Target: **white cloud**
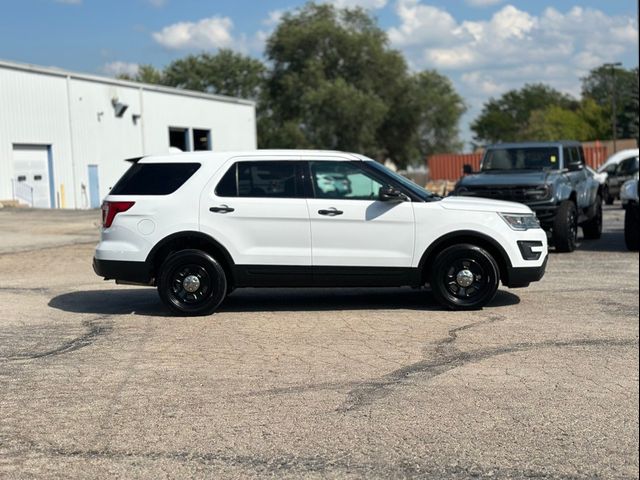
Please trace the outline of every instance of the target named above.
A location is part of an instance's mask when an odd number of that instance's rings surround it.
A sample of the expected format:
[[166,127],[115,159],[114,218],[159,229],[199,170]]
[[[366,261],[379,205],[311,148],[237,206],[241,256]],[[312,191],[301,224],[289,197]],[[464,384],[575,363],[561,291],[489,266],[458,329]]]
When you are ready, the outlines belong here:
[[457,21],[445,10],[421,3],[417,0],[399,0],[395,9],[401,23],[387,32],[394,45],[405,50],[418,67],[433,67],[448,70],[465,70],[501,66],[513,66],[554,62],[568,63],[588,68],[601,59],[611,58],[637,47],[638,28],[634,18],[619,16],[609,16],[596,9],[575,7],[564,13],[550,7],[537,16],[507,4],[492,15],[490,19],[481,21]]
[[234,43],[232,34],[233,24],[232,20],[228,17],[215,16],[202,19],[196,22],[179,22],[168,26],[159,31],[152,34],[153,39],[158,43],[166,48],[173,50],[190,49],[214,49],[218,48],[231,47]]
[[[542,82],[577,97],[580,93],[580,79],[591,69],[606,62],[622,60],[626,64],[637,65],[638,51],[638,25],[635,15],[609,15],[595,8],[575,7],[562,11],[550,7],[535,15],[511,5],[504,5],[484,19],[472,21],[454,18],[447,10],[416,0],[398,0],[394,6],[399,22],[387,31],[393,46],[402,50],[408,58],[411,66],[416,69],[436,68],[450,76],[459,92],[464,96],[471,108],[463,121],[469,121],[479,112],[482,104],[491,96],[497,97],[508,90],[520,88],[526,83]],[[466,138],[470,137],[468,126],[462,125]],[[485,0],[466,0],[476,4],[489,2]]]
[[285,10],[275,10],[268,12],[267,18],[262,21],[263,26],[264,25],[272,28],[277,26],[280,21],[285,13]]
[[337,7],[341,8],[356,7],[361,7],[368,10],[380,9],[386,6],[389,0],[328,0]]
[[139,69],[139,65],[135,63],[131,63],[119,61],[114,61],[106,64],[102,67],[102,71],[107,74],[111,76],[116,76],[124,74],[134,77],[138,73]]
[[466,0],[466,3],[471,6],[476,7],[486,7],[496,5],[504,2],[504,0]]

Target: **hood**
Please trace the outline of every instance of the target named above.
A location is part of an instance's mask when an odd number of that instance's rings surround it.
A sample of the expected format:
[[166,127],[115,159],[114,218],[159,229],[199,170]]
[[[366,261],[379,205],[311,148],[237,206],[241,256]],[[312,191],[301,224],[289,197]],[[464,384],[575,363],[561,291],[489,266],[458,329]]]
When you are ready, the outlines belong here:
[[524,213],[522,214],[532,213],[532,210],[527,206],[520,203],[474,197],[449,196],[444,198],[439,202],[442,207],[446,209],[472,211],[512,213]]
[[462,177],[457,185],[462,186],[492,186],[507,185],[511,186],[518,185],[531,185],[544,184],[551,175],[558,174],[558,171],[510,171],[479,173]]

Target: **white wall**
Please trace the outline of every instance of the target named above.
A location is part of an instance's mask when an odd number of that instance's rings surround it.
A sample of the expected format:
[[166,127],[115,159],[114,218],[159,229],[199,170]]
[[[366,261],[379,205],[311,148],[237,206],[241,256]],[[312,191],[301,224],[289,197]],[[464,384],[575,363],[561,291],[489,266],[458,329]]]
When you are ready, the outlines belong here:
[[[123,159],[157,153],[167,153],[169,146],[169,127],[180,127],[210,130],[212,150],[251,150],[257,147],[255,107],[251,102],[240,102],[167,89],[81,75],[42,71],[28,71],[0,62],[0,199],[11,199],[11,189],[13,144],[34,144],[51,145],[56,192],[66,208],[86,208],[89,204],[88,165],[97,164],[100,178],[100,197],[104,197],[129,165]],[[114,97],[129,106],[122,118],[116,117],[112,103]],[[140,119],[134,123],[132,115],[140,115]]]

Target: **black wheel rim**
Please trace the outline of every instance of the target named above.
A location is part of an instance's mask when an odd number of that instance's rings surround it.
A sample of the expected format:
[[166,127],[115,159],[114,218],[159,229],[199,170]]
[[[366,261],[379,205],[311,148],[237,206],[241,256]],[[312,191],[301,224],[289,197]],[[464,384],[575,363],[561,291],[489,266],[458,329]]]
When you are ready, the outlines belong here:
[[[480,297],[488,290],[490,283],[490,277],[487,273],[486,269],[476,259],[463,257],[455,260],[446,271],[443,279],[445,287],[448,293],[457,299],[466,300],[472,300]],[[473,276],[471,280],[469,273]]]
[[[213,292],[211,278],[206,269],[199,265],[195,264],[189,264],[177,267],[172,273],[170,277],[169,293],[173,302],[180,306],[189,307],[193,307],[198,305],[210,298]],[[195,291],[190,291],[185,288],[185,280],[189,277],[196,277],[199,283],[198,287]]]
[[577,217],[576,213],[573,209],[570,214],[569,221],[569,238],[571,243],[574,244],[577,238],[577,232],[578,230]]

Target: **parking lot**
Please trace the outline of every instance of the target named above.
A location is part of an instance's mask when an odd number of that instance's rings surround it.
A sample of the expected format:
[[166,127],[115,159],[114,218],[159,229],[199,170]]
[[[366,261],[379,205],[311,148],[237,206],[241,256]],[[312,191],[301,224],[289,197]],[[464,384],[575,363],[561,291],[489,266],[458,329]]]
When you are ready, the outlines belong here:
[[0,209],[0,478],[180,477],[389,478],[532,478],[638,478],[638,253],[625,251],[622,229],[623,213],[618,204],[605,208],[603,239],[584,243],[573,254],[552,254],[544,280],[525,289],[501,289],[492,304],[479,312],[450,312],[437,306],[427,291],[407,289],[237,290],[225,301],[221,312],[205,318],[168,317],[154,289],[113,285],[96,277],[91,268],[92,251],[98,236],[98,212]]

